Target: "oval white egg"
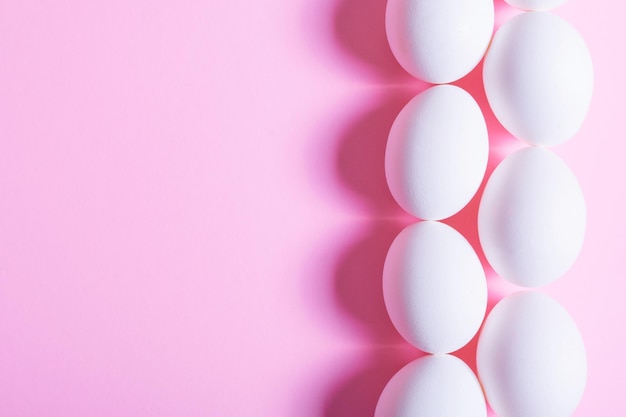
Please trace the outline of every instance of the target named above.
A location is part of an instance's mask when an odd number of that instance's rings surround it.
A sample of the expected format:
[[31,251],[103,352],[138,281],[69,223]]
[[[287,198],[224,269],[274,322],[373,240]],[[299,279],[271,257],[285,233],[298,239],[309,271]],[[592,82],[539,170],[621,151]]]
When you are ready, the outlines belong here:
[[462,360],[450,355],[441,355],[433,356],[429,355],[413,361],[405,366],[393,376],[385,387],[378,401],[374,417],[404,417],[408,416],[425,417],[448,417],[453,416],[476,417],[487,417],[486,403],[480,386],[476,377],[472,371]]
[[463,236],[451,227],[438,222],[427,221],[410,225],[400,232],[390,247],[385,262],[383,273],[383,292],[385,304],[391,320],[401,335],[409,342],[424,352],[435,353],[448,353],[463,347],[477,332],[485,315],[487,300],[487,287],[484,271],[476,254],[471,246]]
[[593,87],[593,69],[590,55],[584,40],[572,26],[560,17],[544,12],[521,13],[502,25],[495,35],[486,56],[483,70],[484,86],[489,103],[496,117],[507,130],[518,138],[531,144],[550,146],[566,141],[575,135],[584,121],[590,104]]
[[385,172],[388,185],[393,196],[402,208],[413,215],[426,220],[438,220],[449,217],[463,208],[475,194],[484,176],[487,164],[489,149],[487,128],[481,109],[468,92],[456,86],[443,85],[429,88],[416,96],[403,108],[395,120],[390,131],[385,154]]
[[478,220],[479,238],[486,257],[493,269],[504,278],[520,286],[533,287],[548,284],[563,275],[572,265],[578,256],[583,243],[586,223],[586,208],[582,192],[574,175],[562,160],[553,153],[543,148],[528,147],[511,154],[498,165],[487,182],[479,207]]
[[494,5],[492,0],[388,0],[386,12],[386,28],[388,40],[394,55],[405,70],[414,76],[431,83],[448,83],[459,79],[470,72],[479,62],[484,54],[492,35],[494,24]]
[[528,11],[544,11],[552,9],[566,2],[568,0],[504,0],[509,4],[516,8]]
[[486,320],[478,342],[477,355],[478,373],[488,401],[497,415],[501,417],[570,417],[581,400],[585,387],[587,371],[585,348],[580,334],[573,320],[560,304],[545,294],[534,292],[520,292],[504,298],[494,308]]

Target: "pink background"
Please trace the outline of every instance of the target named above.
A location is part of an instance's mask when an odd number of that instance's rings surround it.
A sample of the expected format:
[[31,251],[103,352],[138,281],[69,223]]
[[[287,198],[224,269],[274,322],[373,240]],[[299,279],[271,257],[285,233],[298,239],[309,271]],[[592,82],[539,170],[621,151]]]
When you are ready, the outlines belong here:
[[[408,77],[393,59],[384,36],[384,0],[278,0],[241,2],[222,0],[54,0],[0,0],[0,415],[9,417],[80,416],[231,416],[314,417],[371,416],[382,388],[395,371],[420,354],[402,341],[385,314],[379,280],[386,250],[397,232],[411,221],[390,198],[383,175],[383,156],[387,132],[399,109],[426,85]],[[586,341],[589,363],[588,387],[576,417],[626,415],[626,363],[621,356],[626,346],[622,321],[625,316],[626,224],[624,114],[625,76],[623,3],[572,0],[556,11],[580,30],[592,52],[596,74],[595,94],[585,126],[571,142],[555,148],[577,175],[588,202],[588,230],[583,252],[569,275],[545,289],[570,311]],[[490,169],[519,143],[508,136],[485,107],[479,69],[460,82],[485,108],[492,144]],[[450,220],[476,247],[476,198],[464,211]],[[492,303],[511,289],[489,270]],[[500,0],[496,4],[499,24],[514,12]],[[475,341],[458,354],[472,364]]]

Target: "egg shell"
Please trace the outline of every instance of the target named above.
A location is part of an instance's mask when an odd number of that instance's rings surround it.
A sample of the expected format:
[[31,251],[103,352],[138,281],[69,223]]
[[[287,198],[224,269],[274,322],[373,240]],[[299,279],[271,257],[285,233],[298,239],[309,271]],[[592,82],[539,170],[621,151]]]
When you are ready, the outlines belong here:
[[470,72],[479,62],[484,54],[492,35],[494,24],[494,5],[492,0],[388,0],[386,12],[386,27],[387,37],[393,54],[404,69],[414,76],[431,83],[448,83],[459,79]]
[[485,174],[489,150],[487,127],[481,110],[471,95],[461,88],[449,85],[430,87],[412,99],[399,113],[390,130],[385,157],[385,170],[387,182],[392,195],[402,208],[416,217],[427,220],[438,220],[446,218],[461,210],[474,196]]
[[552,9],[561,5],[568,0],[504,0],[509,4],[514,7],[527,11],[544,11]]
[[425,417],[448,417],[453,416],[476,417],[486,417],[486,403],[478,381],[471,369],[462,360],[450,355],[428,355],[409,363],[394,375],[385,387],[378,401],[374,417],[404,417],[408,416]]
[[565,142],[575,135],[581,127],[589,108],[593,87],[593,68],[590,54],[584,40],[572,26],[560,17],[545,12],[527,12],[508,20],[497,32],[486,55],[483,70],[484,85],[488,101],[496,117],[507,130],[518,138],[531,144],[550,146]]
[[499,417],[570,417],[577,407],[584,392],[587,374],[586,354],[582,338],[574,322],[565,309],[555,300],[544,294],[536,292],[521,292],[506,297],[497,304],[486,319],[477,347],[477,365],[479,377],[490,405]]
[[515,284],[526,287],[535,287],[547,284],[561,277],[572,265],[578,256],[583,244],[586,224],[586,208],[582,191],[573,173],[559,157],[544,148],[528,147],[511,154],[498,165],[487,182],[479,207],[478,220],[478,229],[480,241],[488,262],[499,275]]
[[385,304],[391,320],[401,335],[409,342],[424,352],[435,353],[448,353],[463,347],[477,332],[485,315],[487,300],[487,287],[484,271],[476,254],[471,246],[463,236],[451,227],[439,222],[426,221],[410,225],[400,232],[390,247],[385,262],[383,273],[383,292]]

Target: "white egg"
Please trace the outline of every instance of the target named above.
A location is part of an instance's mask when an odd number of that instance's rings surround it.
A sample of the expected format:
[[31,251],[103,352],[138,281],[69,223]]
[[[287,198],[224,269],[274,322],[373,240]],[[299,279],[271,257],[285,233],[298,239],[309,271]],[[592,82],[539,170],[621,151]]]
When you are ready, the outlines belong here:
[[463,347],[477,332],[485,315],[487,300],[487,287],[484,271],[476,254],[471,246],[463,236],[451,227],[438,222],[427,221],[410,225],[400,232],[390,247],[385,262],[383,273],[383,292],[385,304],[391,320],[401,335],[409,342],[424,352],[435,353],[448,353]]
[[552,9],[566,2],[568,0],[504,0],[509,4],[519,9],[530,11],[543,11]]
[[518,15],[502,25],[495,35],[486,56],[483,70],[484,86],[489,103],[498,120],[513,135],[531,144],[551,146],[566,141],[575,135],[584,121],[590,104],[593,87],[593,69],[590,55],[584,40],[573,27],[560,17],[544,12],[531,12]]
[[387,37],[393,53],[400,64],[412,75],[431,83],[448,83],[459,79],[470,72],[479,62],[484,54],[492,35],[494,24],[494,5],[492,0],[388,0],[386,12],[386,25]]
[[475,417],[486,417],[487,413],[485,399],[478,381],[471,369],[461,360],[453,356],[447,355],[429,355],[413,361],[405,366],[393,376],[385,387],[378,401],[374,417],[448,417],[452,416]]
[[533,287],[548,284],[563,275],[572,265],[578,256],[583,243],[586,223],[586,208],[582,192],[574,175],[562,160],[553,153],[543,148],[529,147],[520,150],[510,155],[499,164],[487,182],[479,207],[478,220],[479,238],[486,257],[493,269],[504,278],[520,286]]
[[585,348],[580,334],[575,324],[565,309],[557,302],[545,294],[533,292],[522,292],[506,297],[497,304],[487,318],[479,339],[477,351],[477,363],[478,371],[488,402],[499,417],[570,417],[581,400],[585,388],[587,372]]
[[416,96],[401,111],[391,127],[385,155],[385,169],[388,186],[395,199],[404,210],[422,219],[437,220],[449,217],[463,208],[475,194],[485,174],[489,149],[487,127],[480,108],[470,94],[457,86],[443,85],[429,88]]

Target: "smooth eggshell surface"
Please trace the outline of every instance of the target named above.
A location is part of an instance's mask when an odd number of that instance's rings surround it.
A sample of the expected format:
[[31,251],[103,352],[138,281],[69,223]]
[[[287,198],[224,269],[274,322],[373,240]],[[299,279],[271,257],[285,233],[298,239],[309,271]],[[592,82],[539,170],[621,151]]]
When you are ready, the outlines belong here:
[[492,0],[388,0],[386,12],[386,28],[388,41],[397,60],[410,74],[431,83],[448,83],[459,79],[470,72],[479,62],[484,54],[492,35],[494,24],[494,5]]
[[484,271],[476,254],[471,246],[462,235],[449,226],[436,222],[428,221],[414,224],[407,227],[396,237],[387,254],[383,272],[383,294],[388,313],[393,323],[401,335],[420,350],[431,353],[448,353],[463,347],[477,332],[485,315],[487,300],[487,287]]
[[591,101],[593,86],[593,69],[590,55],[584,40],[572,26],[560,17],[544,12],[521,13],[502,25],[495,35],[485,59],[483,74],[485,90],[490,105],[497,118],[507,130],[515,136],[531,144],[550,146],[566,141],[575,135],[583,123]]
[[574,175],[562,160],[553,153],[543,148],[528,147],[511,154],[498,165],[487,182],[479,207],[478,220],[479,238],[486,257],[493,269],[504,278],[520,286],[533,287],[548,284],[561,276],[572,266],[582,248],[586,223],[586,208],[582,192]]
[[570,417],[581,400],[585,388],[587,372],[585,348],[580,334],[573,320],[560,304],[545,294],[534,292],[522,292],[506,297],[497,304],[487,318],[479,339],[477,351],[477,364],[479,376],[489,403],[499,417]]
[[486,417],[486,403],[478,381],[472,370],[461,360],[451,355],[441,355],[433,356],[429,355],[418,359],[408,364],[394,375],[384,389],[379,399],[375,413],[375,417],[448,417],[452,416],[475,417]]
[[395,199],[404,210],[422,219],[437,220],[449,217],[463,208],[475,194],[485,174],[489,149],[487,127],[481,110],[469,93],[456,86],[444,85],[429,88],[416,96],[401,111],[390,129],[385,158],[385,169],[388,186]]
[[568,0],[504,0],[509,4],[519,9],[530,11],[543,11],[552,9],[566,2]]

